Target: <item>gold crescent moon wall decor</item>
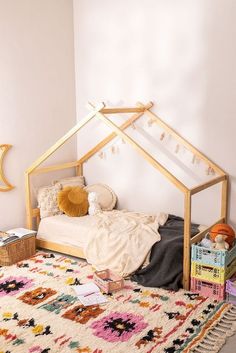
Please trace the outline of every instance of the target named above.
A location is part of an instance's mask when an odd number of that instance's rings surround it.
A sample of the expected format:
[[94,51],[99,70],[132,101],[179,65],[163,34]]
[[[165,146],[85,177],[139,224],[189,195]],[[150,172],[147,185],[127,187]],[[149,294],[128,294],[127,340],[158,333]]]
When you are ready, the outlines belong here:
[[[3,169],[3,161],[6,153],[12,146],[13,145],[5,144],[0,144],[0,192],[1,191],[5,192],[10,190],[14,188],[7,180],[4,174]],[[2,182],[4,185],[1,184]]]

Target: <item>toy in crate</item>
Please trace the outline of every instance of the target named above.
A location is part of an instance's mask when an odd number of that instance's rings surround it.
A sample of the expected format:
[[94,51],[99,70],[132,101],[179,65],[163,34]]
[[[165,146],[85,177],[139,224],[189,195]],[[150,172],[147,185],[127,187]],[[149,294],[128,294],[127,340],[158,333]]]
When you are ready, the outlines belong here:
[[230,263],[236,258],[236,245],[234,245],[229,251],[217,250],[213,249],[215,248],[208,248],[204,246],[197,244],[193,244],[192,247],[192,261],[196,261],[201,262],[208,265],[221,267],[226,266]]
[[[207,280],[223,284],[225,280],[233,275],[236,270],[236,253],[235,234],[233,228],[226,224],[216,224],[211,230],[209,234],[202,240],[200,244],[193,244],[192,247],[191,259],[192,261],[192,276],[205,280]],[[216,242],[219,236],[224,237],[227,242],[227,246],[223,244],[222,246],[216,246],[220,244]],[[225,249],[229,247],[229,250]]]
[[220,223],[213,226],[210,231],[210,238],[215,248],[220,250],[225,249],[227,250],[232,247],[235,241],[235,232],[233,228],[229,225],[224,223]]
[[236,305],[236,276],[235,276],[226,281],[226,300],[231,303]]
[[232,227],[226,224],[218,224],[213,226],[210,231],[200,243],[200,244],[192,244],[191,263],[191,290],[200,293],[201,295],[213,298],[217,300],[223,300],[225,296],[225,281],[233,275],[236,271],[236,254],[235,233]]
[[111,270],[107,269],[105,270],[99,271],[95,271],[93,278],[95,283],[99,286],[102,291],[106,293],[109,293],[120,290],[121,289],[124,287],[124,281],[122,277],[112,272]]

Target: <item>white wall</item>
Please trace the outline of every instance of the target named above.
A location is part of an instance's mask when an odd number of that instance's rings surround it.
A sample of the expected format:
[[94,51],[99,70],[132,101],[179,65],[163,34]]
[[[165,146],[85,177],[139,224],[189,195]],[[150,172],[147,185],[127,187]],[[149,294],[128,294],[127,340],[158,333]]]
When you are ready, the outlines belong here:
[[[72,1],[66,0],[0,0],[0,144],[7,143],[14,145],[5,158],[4,169],[7,178],[16,188],[9,192],[0,192],[0,229],[6,229],[12,227],[25,225],[24,188],[24,170],[71,127],[75,124],[75,98],[74,75],[73,30],[73,12]],[[65,161],[72,160],[76,155],[76,141],[74,141],[55,157],[54,161]]]
[[[234,201],[236,194],[236,172],[235,149],[236,108],[235,104],[236,82],[236,72],[234,68],[236,60],[235,36],[236,32],[236,2],[232,0],[127,0],[74,0],[74,22],[77,120],[86,113],[85,105],[88,100],[96,102],[105,101],[111,105],[133,104],[139,100],[144,101],[153,100],[156,104],[154,111],[199,149],[231,175],[230,222],[236,226],[236,206]],[[108,152],[106,161],[96,157],[86,164],[85,172],[89,183],[100,181],[106,182],[114,188],[119,197],[121,207],[146,211],[162,210],[182,214],[181,195],[169,183],[159,176],[128,148],[120,145],[120,154],[113,157]],[[213,191],[204,194],[204,199],[196,199],[194,210],[194,220],[205,223],[215,220],[219,213],[216,204],[220,197],[214,196]],[[79,153],[85,151],[97,137],[103,135],[108,130],[97,122],[93,129],[87,130],[91,135],[84,134],[78,139]],[[184,152],[180,152],[179,159],[187,159],[190,165],[191,156],[184,157]],[[198,168],[194,165],[194,173],[199,175]],[[158,133],[156,130],[157,142],[160,146]],[[199,169],[204,170],[204,166],[200,165]]]

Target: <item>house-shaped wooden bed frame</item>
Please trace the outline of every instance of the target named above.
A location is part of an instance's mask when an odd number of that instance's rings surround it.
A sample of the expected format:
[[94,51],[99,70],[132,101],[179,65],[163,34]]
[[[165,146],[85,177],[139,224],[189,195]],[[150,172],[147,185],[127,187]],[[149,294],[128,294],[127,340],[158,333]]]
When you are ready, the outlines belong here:
[[[190,276],[190,266],[191,244],[195,243],[202,239],[204,236],[214,224],[227,222],[228,175],[218,166],[210,160],[169,126],[150,110],[153,105],[151,102],[145,105],[141,103],[137,103],[135,107],[108,108],[104,103],[97,105],[96,107],[89,103],[90,112],[84,119],[80,121],[50,148],[26,170],[25,174],[26,182],[26,199],[27,227],[32,229],[34,218],[38,227],[40,220],[40,212],[38,208],[33,208],[31,198],[31,183],[30,176],[37,174],[72,168],[76,168],[76,175],[83,175],[83,164],[117,136],[118,136],[133,147],[142,157],[167,178],[184,194],[184,238],[183,261],[183,285],[185,289],[189,290]],[[186,148],[190,151],[199,159],[204,161],[208,167],[212,168],[218,175],[210,180],[195,187],[189,188],[180,181],[154,158],[133,139],[123,132],[144,114],[146,114],[153,122],[158,124],[163,130],[174,137],[178,143]],[[109,126],[113,132],[105,138],[81,158],[75,161],[41,168],[37,168],[68,140],[95,117],[99,119]],[[191,206],[192,196],[197,193],[218,183],[222,183],[221,200],[221,216],[216,222],[203,231],[191,238]],[[82,249],[58,244],[42,240],[37,240],[37,246],[40,247],[79,257],[84,257]],[[112,122],[106,115],[113,114],[134,113],[126,122],[119,126]]]

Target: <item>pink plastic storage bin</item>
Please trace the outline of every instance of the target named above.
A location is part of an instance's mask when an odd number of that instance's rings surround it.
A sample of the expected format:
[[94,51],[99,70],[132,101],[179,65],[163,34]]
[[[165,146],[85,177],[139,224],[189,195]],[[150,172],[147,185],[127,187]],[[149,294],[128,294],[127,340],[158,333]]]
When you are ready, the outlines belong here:
[[101,271],[95,271],[93,278],[95,283],[99,286],[102,291],[106,293],[109,293],[120,290],[121,289],[124,287],[124,281],[122,277],[114,273],[108,269]]
[[235,276],[226,281],[226,300],[231,303],[236,305],[236,276]]
[[224,300],[225,296],[225,286],[222,284],[216,283],[198,279],[193,277],[191,277],[191,291],[196,292],[204,296],[218,300]]
[[192,261],[201,262],[201,263],[219,267],[225,267],[233,261],[236,257],[236,244],[228,251],[217,250],[206,248],[200,245],[193,244],[192,246],[191,253],[191,257]]

